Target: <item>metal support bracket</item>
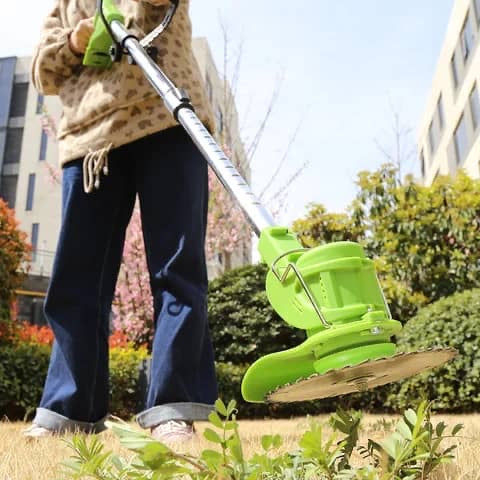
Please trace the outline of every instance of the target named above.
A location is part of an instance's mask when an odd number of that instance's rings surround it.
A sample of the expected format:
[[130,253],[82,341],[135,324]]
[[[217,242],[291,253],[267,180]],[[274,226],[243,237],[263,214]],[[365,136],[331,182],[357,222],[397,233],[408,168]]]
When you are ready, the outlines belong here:
[[309,249],[303,248],[288,251],[277,257],[272,264],[271,271],[280,282],[280,283],[284,283],[290,271],[293,270],[300,283],[320,320],[322,324],[325,328],[331,328],[332,326],[326,319],[311,292],[301,273],[294,263],[289,262],[282,274],[276,269],[277,263],[283,258],[293,253],[302,253],[308,251]]

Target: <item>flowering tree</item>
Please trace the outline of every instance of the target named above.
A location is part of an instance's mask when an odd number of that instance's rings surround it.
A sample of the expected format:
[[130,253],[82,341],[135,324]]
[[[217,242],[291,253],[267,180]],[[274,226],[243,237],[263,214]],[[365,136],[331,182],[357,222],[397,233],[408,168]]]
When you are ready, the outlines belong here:
[[148,268],[147,268],[139,208],[137,203],[134,210],[127,232],[122,261],[113,304],[113,310],[114,318],[113,323],[115,330],[124,332],[136,345],[149,344],[152,339],[153,327],[153,301],[150,288]]
[[[208,260],[212,260],[219,253],[225,254],[225,268],[230,269],[230,255],[240,246],[250,241],[251,230],[245,219],[244,215],[231,196],[225,189],[211,169],[209,169],[208,179],[209,187],[209,210],[207,222],[206,255]],[[227,155],[231,157],[232,153],[228,146],[224,145],[224,150]]]

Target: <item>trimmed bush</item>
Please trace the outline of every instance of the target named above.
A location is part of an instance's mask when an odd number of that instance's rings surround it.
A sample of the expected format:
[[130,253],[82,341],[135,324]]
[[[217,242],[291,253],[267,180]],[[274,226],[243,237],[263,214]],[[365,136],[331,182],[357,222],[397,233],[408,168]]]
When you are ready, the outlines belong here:
[[6,416],[11,420],[24,418],[34,412],[40,400],[48,367],[50,352],[50,346],[28,343],[21,343],[17,345],[2,345],[0,352],[0,418]]
[[138,410],[139,402],[139,367],[141,362],[148,357],[148,353],[146,348],[135,349],[131,348],[115,348],[110,350],[110,409],[111,413],[121,418],[128,419]]
[[457,349],[459,353],[457,357],[443,366],[405,381],[389,397],[388,404],[396,409],[400,409],[419,401],[423,397],[434,400],[436,409],[446,412],[471,412],[480,410],[480,289],[472,289],[440,300],[424,308],[406,324],[398,339],[399,348],[408,351],[433,347],[452,347]]
[[[19,344],[2,345],[0,352],[0,417],[6,417],[12,420],[31,417],[40,401],[47,372],[50,354],[50,346],[32,343],[17,343]],[[113,348],[110,352],[110,413],[123,418],[130,418],[138,409],[138,400],[139,366],[141,361],[148,356],[146,349],[135,350],[131,348]]]
[[265,280],[267,269],[265,265],[259,264],[232,270],[224,275],[210,282],[208,308],[210,329],[215,350],[216,360],[220,362],[230,362],[236,365],[250,364],[263,355],[288,349],[298,345],[306,338],[304,332],[290,326],[280,318],[272,308],[265,293]]

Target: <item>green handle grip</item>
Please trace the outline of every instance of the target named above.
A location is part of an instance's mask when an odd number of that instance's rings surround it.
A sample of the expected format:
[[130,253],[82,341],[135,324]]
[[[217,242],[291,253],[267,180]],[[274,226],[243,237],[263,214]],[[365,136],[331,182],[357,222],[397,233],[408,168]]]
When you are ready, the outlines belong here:
[[[94,22],[94,30],[85,53],[82,65],[100,68],[110,68],[112,65],[112,60],[110,54],[110,48],[113,42],[113,41],[109,33],[102,20],[100,13],[97,11]],[[115,20],[124,23],[124,17],[114,4],[112,0],[105,0],[104,2],[103,11],[106,19],[109,24]]]

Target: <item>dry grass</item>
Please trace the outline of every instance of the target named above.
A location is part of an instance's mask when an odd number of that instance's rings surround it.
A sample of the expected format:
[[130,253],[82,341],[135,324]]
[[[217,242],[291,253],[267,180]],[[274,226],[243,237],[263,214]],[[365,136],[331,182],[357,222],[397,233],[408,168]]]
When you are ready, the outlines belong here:
[[[21,431],[26,425],[22,423],[5,423],[0,423],[0,480],[54,480],[58,478],[57,465],[71,454],[68,447],[61,438],[45,438],[37,440],[28,440],[22,437]],[[431,480],[480,480],[480,415],[469,415],[467,416],[436,416],[435,422],[443,420],[450,426],[462,422],[465,426],[456,455],[458,460],[452,465],[448,465],[439,471]],[[279,433],[283,436],[286,449],[295,450],[300,434],[309,426],[306,418],[287,420],[240,421],[240,429],[247,457],[260,449],[259,439],[262,435]],[[394,417],[367,415],[364,420],[363,438],[379,438],[383,437],[382,418],[388,423],[393,421]],[[121,451],[117,439],[109,432],[103,432],[100,437],[110,450]],[[185,446],[191,453],[197,453],[208,444],[204,439]],[[197,426],[200,433],[207,425],[200,422]],[[326,417],[318,417],[322,422]]]

